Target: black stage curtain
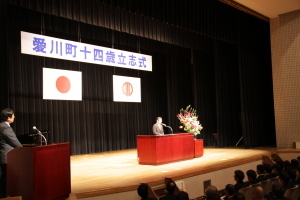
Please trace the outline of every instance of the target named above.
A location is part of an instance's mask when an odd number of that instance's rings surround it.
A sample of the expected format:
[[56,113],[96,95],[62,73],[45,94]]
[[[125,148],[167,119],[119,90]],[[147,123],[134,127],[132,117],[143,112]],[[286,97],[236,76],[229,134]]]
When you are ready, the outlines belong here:
[[241,115],[244,143],[246,148],[265,145],[272,145],[276,144],[275,128],[274,109],[273,96],[271,59],[270,40],[269,36],[270,32],[269,27],[266,22],[253,18],[247,15],[241,15],[238,21],[238,44],[240,80],[241,94]]
[[[170,17],[175,16],[174,10],[164,14],[153,8],[164,10],[167,4],[157,1],[106,1],[9,1],[14,4],[6,4],[6,25],[5,40],[1,40],[6,46],[6,66],[3,72],[7,74],[7,80],[1,87],[1,91],[7,90],[7,97],[1,96],[1,102],[9,103],[0,107],[10,107],[16,111],[16,121],[13,125],[18,135],[31,132],[32,126],[51,131],[47,136],[49,142],[71,142],[72,154],[80,154],[134,148],[136,147],[136,134],[151,134],[151,128],[157,116],[163,117],[163,121],[172,127],[174,132],[181,132],[178,128],[179,122],[176,116],[180,109],[190,105],[195,108],[204,128],[198,138],[203,138],[206,145],[213,145],[212,133],[219,133],[219,147],[233,146],[242,135],[246,147],[250,147],[275,144],[275,133],[269,41],[268,24],[238,11],[216,1],[193,1],[189,4],[180,3],[184,11],[172,21]],[[153,71],[149,72],[82,63],[20,54],[20,31],[26,31],[64,39],[130,51],[153,55]],[[82,71],[83,77],[83,102],[42,100],[42,67]],[[113,103],[112,98],[112,75],[140,77],[142,89],[142,103]],[[176,10],[180,10],[178,6],[168,1]],[[104,12],[94,12],[100,9]],[[167,128],[165,133],[171,133]]]

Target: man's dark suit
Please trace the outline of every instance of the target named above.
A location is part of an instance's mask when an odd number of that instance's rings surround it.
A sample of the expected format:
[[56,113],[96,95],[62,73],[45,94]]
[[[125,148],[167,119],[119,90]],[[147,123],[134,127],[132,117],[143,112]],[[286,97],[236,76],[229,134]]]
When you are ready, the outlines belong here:
[[1,122],[0,125],[0,164],[6,164],[7,161],[6,158],[7,153],[13,149],[15,147],[22,147],[22,145],[18,140],[12,128],[5,122]]
[[157,123],[153,125],[152,130],[153,130],[153,134],[158,135],[164,135],[164,133],[163,126],[159,124],[157,124]]
[[6,169],[7,157],[7,153],[13,149],[15,147],[22,147],[22,145],[18,140],[12,128],[5,122],[1,122],[0,125],[0,172],[0,198],[5,197],[6,197],[5,193],[6,187]]

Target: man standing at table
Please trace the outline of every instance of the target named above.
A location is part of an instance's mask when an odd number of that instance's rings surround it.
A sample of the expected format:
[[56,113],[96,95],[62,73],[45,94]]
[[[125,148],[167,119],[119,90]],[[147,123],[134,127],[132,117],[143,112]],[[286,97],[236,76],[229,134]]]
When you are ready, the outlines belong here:
[[164,135],[164,131],[162,123],[162,117],[157,117],[156,122],[153,126],[152,128],[153,132],[153,134],[158,135]]
[[22,145],[18,140],[13,130],[10,126],[10,124],[14,122],[15,117],[14,113],[11,109],[5,108],[7,109],[2,110],[0,114],[0,198],[4,197],[5,199],[6,195],[6,171],[7,157],[7,153],[16,147],[22,147]]

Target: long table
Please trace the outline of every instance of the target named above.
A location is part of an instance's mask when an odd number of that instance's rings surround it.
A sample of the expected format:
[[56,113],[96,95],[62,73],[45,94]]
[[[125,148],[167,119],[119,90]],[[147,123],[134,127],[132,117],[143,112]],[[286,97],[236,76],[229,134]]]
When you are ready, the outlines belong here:
[[[138,154],[139,164],[158,165],[163,164],[185,160],[189,159],[193,159],[194,157],[198,157],[203,155],[203,140],[200,141],[194,140],[194,133],[176,133],[178,134],[165,135],[161,136],[151,135],[137,135],[137,148]],[[202,149],[199,145],[202,141]],[[198,145],[195,149],[195,144]]]

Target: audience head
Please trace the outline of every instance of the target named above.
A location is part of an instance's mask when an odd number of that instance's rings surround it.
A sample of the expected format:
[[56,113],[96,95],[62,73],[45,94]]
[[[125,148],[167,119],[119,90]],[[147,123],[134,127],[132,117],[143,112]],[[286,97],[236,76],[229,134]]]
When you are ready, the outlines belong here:
[[289,180],[290,182],[290,177],[288,173],[286,171],[282,171],[279,175],[279,179],[282,185],[284,185],[288,184]]
[[205,191],[206,196],[206,200],[220,200],[220,196],[216,187],[211,185],[210,187],[209,185]]
[[278,164],[274,164],[272,167],[273,172],[276,173],[280,173],[282,171],[282,167]]
[[184,192],[185,191],[181,191],[177,194],[176,199],[177,200],[189,200],[189,196],[188,193]]
[[232,184],[227,184],[225,188],[225,189],[230,196],[232,196],[236,191],[236,189],[234,185]]
[[298,174],[300,174],[300,164],[297,168]]
[[290,161],[286,160],[284,162],[284,169],[286,170],[290,169],[291,165]]
[[297,159],[300,164],[300,156],[298,156]]
[[253,170],[248,170],[246,173],[248,177],[248,180],[251,181],[256,179],[257,175],[257,173]]
[[262,175],[260,174],[264,174],[265,170],[264,166],[262,164],[258,164],[260,165],[257,165],[257,174]]
[[295,170],[290,169],[287,171],[289,176],[291,180],[295,180],[296,179],[296,175],[297,175]]
[[245,196],[241,193],[238,192],[236,193],[232,196],[232,200],[245,200]]
[[245,176],[243,171],[239,170],[236,170],[234,173],[234,177],[235,181],[240,182],[238,181],[243,181]]
[[139,196],[143,198],[148,197],[148,188],[146,184],[142,183],[138,188],[138,190],[137,191]]
[[284,193],[284,189],[282,184],[278,182],[274,182],[271,187],[271,193],[272,193],[278,198],[279,198],[283,197]]
[[170,181],[167,183],[166,188],[167,192],[173,194],[175,192],[176,184],[175,182],[171,180],[172,181]]
[[279,160],[275,162],[277,163],[275,164],[278,164],[281,168],[282,170],[284,167],[284,162]]
[[269,164],[264,164],[264,166],[266,173],[270,174],[272,171],[272,166]]
[[259,186],[260,187],[253,187],[252,192],[252,200],[262,200],[264,199],[264,195],[263,188]]
[[299,163],[297,159],[292,159],[291,162],[291,167],[295,169],[299,166]]

